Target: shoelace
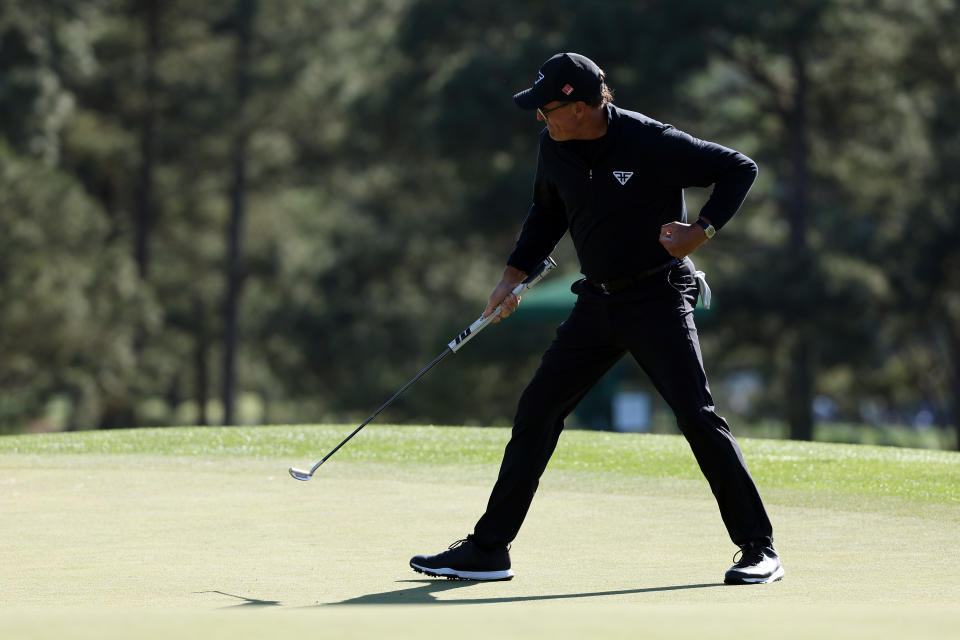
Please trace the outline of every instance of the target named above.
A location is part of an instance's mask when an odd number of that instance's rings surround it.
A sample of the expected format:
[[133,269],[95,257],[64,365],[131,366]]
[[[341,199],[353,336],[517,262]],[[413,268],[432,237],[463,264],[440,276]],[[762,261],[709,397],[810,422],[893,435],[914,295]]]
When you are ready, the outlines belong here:
[[744,566],[748,566],[758,564],[765,558],[762,547],[753,547],[745,549],[741,547],[733,556],[732,560],[735,565],[743,564]]
[[[449,545],[448,550],[454,549],[468,542],[468,538],[463,538],[465,539],[460,539],[455,541]],[[506,549],[509,553],[510,547],[511,549],[512,544],[508,544]]]

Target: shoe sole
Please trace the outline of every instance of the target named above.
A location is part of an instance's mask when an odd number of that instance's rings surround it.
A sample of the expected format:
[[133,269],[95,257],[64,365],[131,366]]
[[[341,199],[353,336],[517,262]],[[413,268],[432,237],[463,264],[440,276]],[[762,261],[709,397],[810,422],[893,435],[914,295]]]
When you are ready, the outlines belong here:
[[785,574],[784,568],[781,565],[776,571],[769,576],[760,578],[735,578],[725,577],[724,583],[730,585],[755,584],[765,584],[781,580]]
[[457,570],[449,568],[429,568],[418,565],[411,562],[410,567],[415,571],[433,577],[439,577],[454,580],[477,581],[506,581],[511,580],[514,576],[513,572],[509,570],[478,572],[473,572]]

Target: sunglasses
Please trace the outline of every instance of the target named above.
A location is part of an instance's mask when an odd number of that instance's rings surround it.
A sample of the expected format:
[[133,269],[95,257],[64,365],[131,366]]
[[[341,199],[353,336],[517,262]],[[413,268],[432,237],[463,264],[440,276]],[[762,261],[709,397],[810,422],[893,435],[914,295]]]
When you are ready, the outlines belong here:
[[543,119],[545,122],[547,119],[547,114],[552,113],[552,112],[574,104],[573,102],[567,102],[559,106],[549,109],[537,108],[538,113]]

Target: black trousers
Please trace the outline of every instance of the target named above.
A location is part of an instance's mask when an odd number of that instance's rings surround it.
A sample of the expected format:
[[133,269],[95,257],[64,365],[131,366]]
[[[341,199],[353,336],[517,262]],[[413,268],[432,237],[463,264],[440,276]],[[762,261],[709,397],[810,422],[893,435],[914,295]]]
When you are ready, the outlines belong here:
[[485,512],[476,525],[471,539],[484,548],[502,548],[515,538],[528,511],[542,475],[558,441],[566,417],[602,375],[627,352],[634,357],[676,415],[677,422],[711,488],[732,541],[738,545],[773,542],[772,528],[759,494],[728,424],[716,413],[706,377],[693,315],[698,293],[692,262],[687,258],[667,271],[652,275],[627,291],[607,296],[582,280],[573,286],[579,297],[568,319],[558,327],[556,338],[543,356],[541,364],[520,399],[511,438],[506,447],[500,471]]

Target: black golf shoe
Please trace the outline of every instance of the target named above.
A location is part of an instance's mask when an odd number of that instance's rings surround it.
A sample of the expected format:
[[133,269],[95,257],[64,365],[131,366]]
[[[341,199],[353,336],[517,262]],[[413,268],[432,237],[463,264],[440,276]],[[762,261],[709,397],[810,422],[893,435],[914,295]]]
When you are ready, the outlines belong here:
[[777,552],[773,546],[755,545],[744,545],[738,553],[742,555],[737,561],[737,554],[733,555],[735,563],[726,573],[724,583],[729,584],[759,584],[777,581],[783,577],[785,572],[782,566]]
[[508,549],[492,551],[484,550],[468,539],[462,539],[451,544],[447,551],[431,556],[418,555],[411,559],[410,566],[416,571],[430,576],[464,580],[487,581],[510,580],[513,576]]

